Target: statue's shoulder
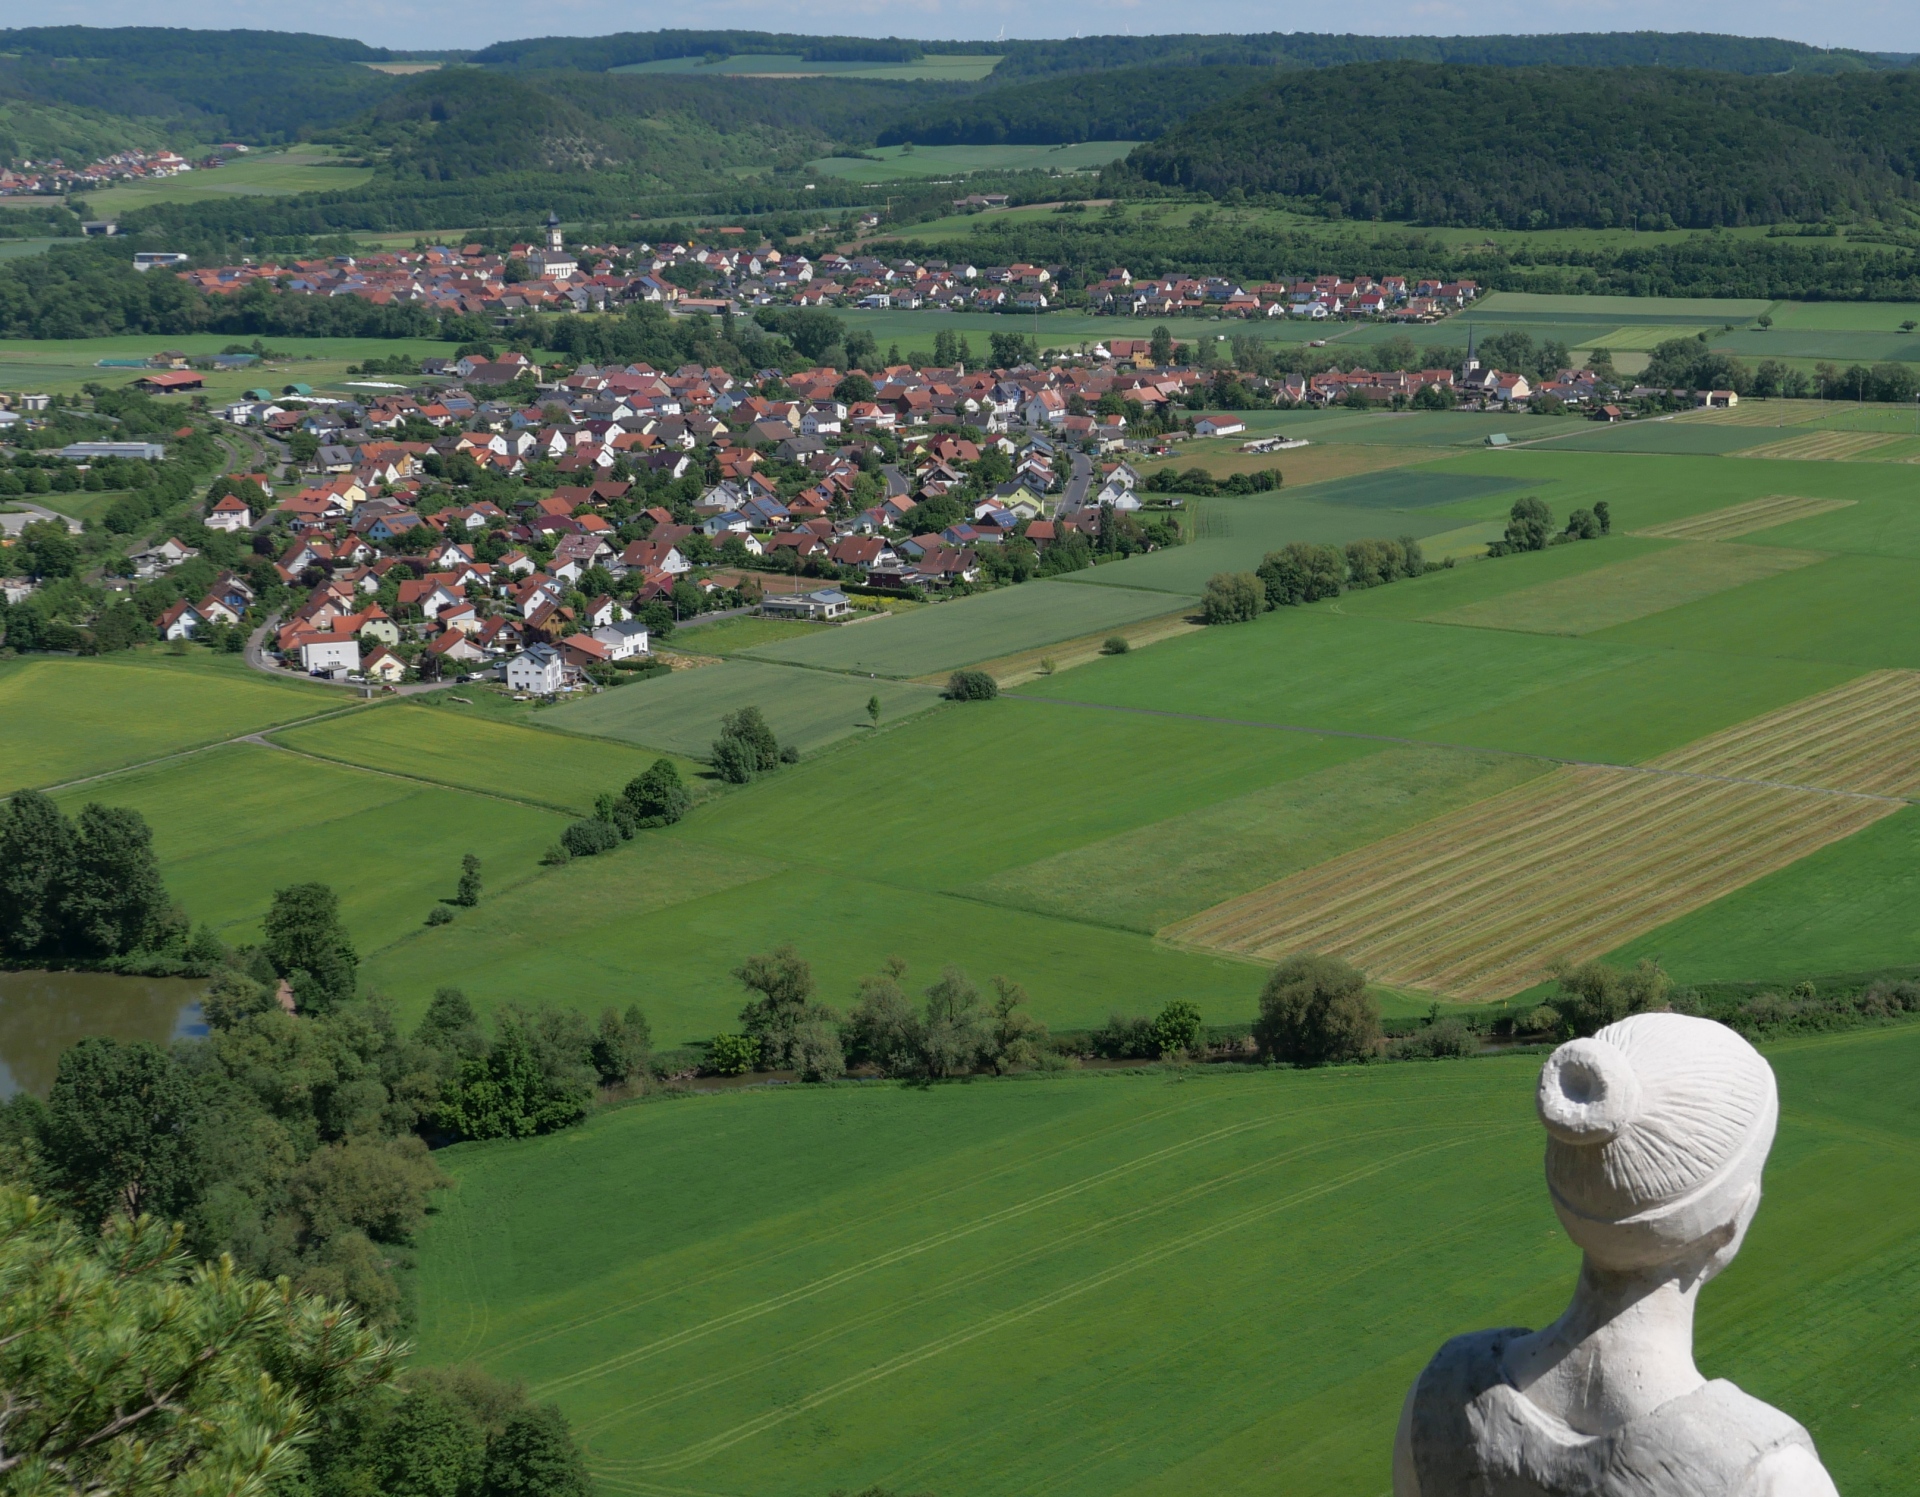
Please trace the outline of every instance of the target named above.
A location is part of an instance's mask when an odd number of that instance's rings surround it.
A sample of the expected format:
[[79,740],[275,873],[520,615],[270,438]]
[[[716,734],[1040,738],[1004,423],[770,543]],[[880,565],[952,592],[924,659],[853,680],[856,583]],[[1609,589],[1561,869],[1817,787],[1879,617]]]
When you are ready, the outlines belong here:
[[1479,1440],[1473,1410],[1483,1394],[1506,1383],[1501,1363],[1508,1343],[1531,1332],[1524,1328],[1508,1327],[1473,1332],[1451,1338],[1436,1353],[1418,1379],[1412,1395],[1408,1429],[1410,1454],[1420,1478],[1420,1490],[1430,1497],[1447,1497],[1470,1490],[1479,1468],[1474,1454]]

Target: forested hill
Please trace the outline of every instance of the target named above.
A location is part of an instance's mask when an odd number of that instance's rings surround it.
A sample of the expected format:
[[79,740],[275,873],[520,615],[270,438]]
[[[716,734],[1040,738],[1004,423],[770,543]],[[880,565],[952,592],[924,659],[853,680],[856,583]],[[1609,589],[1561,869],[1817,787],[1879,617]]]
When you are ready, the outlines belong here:
[[666,59],[738,55],[798,55],[814,61],[913,58],[928,53],[999,54],[1003,59],[991,77],[994,84],[1061,74],[1146,66],[1237,66],[1320,68],[1372,61],[1409,60],[1504,66],[1562,65],[1595,67],[1654,66],[1706,69],[1753,75],[1860,71],[1886,65],[1887,58],[1848,49],[1825,49],[1791,41],[1697,33],[1637,32],[1465,37],[1394,37],[1301,33],[1094,36],[1048,41],[875,40],[750,31],[666,30],[590,38],[546,37],[497,43],[473,55],[472,61],[486,66],[597,71]]
[[1765,79],[1663,69],[1510,68],[1388,63],[1276,74],[1251,92],[1195,115],[1110,170],[1110,187],[1146,182],[1212,194],[1311,199],[1349,216],[1484,227],[1676,225],[1702,228],[1821,218],[1840,211],[1882,216],[1920,201],[1920,72],[1898,71]]
[[906,118],[881,130],[877,144],[1050,144],[1103,140],[1147,140],[1159,136],[1195,113],[1241,95],[1272,76],[1271,68],[1239,66],[1187,67],[1141,67],[1036,80],[960,98],[921,102]]

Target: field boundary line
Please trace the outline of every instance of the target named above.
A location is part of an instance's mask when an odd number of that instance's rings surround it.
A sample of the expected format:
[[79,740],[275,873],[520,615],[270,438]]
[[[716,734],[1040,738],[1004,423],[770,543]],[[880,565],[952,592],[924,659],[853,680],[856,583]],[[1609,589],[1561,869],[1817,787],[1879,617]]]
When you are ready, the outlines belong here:
[[280,724],[269,725],[225,739],[210,740],[146,760],[75,779],[38,787],[44,793],[50,794],[201,754],[223,747],[259,741],[264,734],[291,730],[368,709],[366,703],[355,702],[311,717]]
[[1269,722],[1043,696],[1004,690],[1001,696],[1021,700],[1190,721],[1421,748],[1485,753],[1578,769],[1614,770],[1640,775],[1798,791],[1908,805],[1916,798],[1804,784],[1668,768],[1657,763],[1631,764],[1560,757],[1542,753],[1331,728]]
[[1296,1208],[1433,1153],[1483,1141],[1487,1136],[1524,1131],[1521,1125],[1484,1124],[1474,1128],[1468,1135],[1430,1143],[1366,1164],[1272,1202],[1255,1207],[1142,1252],[1080,1280],[911,1349],[675,1453],[640,1465],[643,1470],[670,1472],[686,1469],[825,1403],[1099,1289],[1115,1281],[1251,1225]]

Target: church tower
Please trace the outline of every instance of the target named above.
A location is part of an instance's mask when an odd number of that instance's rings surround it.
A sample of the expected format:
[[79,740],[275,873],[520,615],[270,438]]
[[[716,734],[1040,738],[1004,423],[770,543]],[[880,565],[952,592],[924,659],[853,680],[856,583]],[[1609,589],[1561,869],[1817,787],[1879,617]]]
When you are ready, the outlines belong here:
[[561,225],[556,213],[551,210],[546,224],[547,234],[547,248],[550,255],[558,256],[564,253],[563,235]]

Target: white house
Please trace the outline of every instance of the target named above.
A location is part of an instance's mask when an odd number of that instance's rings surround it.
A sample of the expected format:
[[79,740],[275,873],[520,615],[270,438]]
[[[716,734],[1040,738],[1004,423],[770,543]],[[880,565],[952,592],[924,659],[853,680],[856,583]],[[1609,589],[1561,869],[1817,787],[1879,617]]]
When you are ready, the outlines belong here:
[[1194,424],[1195,435],[1199,437],[1222,437],[1243,434],[1246,429],[1244,421],[1235,417],[1223,415],[1199,418]]
[[232,532],[250,528],[253,518],[250,508],[246,502],[233,495],[227,495],[215,503],[206,516],[204,523],[208,529]]
[[308,674],[336,677],[359,670],[361,663],[358,636],[326,634],[309,636],[300,645],[301,666]]
[[592,637],[607,647],[609,658],[613,660],[625,659],[649,653],[649,631],[645,624],[635,619],[606,624],[593,630]]
[[853,610],[849,598],[837,589],[828,588],[801,595],[768,595],[762,599],[761,614],[771,617],[783,617],[813,620],[837,620],[849,616]]
[[565,682],[565,669],[559,653],[548,644],[535,644],[506,664],[506,682],[511,690],[538,695],[550,695],[558,691]]

